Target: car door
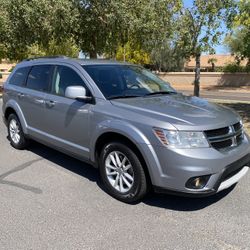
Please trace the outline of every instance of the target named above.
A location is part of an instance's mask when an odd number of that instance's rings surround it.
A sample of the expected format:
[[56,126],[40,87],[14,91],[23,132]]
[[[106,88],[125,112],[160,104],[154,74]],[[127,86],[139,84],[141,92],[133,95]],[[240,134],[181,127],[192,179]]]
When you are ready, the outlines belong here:
[[54,66],[48,65],[37,65],[32,67],[28,75],[25,87],[20,91],[19,91],[18,95],[20,106],[26,121],[28,127],[29,134],[36,136],[38,133],[44,129],[45,113],[45,105],[44,98],[49,88],[51,73]]
[[46,95],[45,99],[46,119],[45,132],[51,143],[64,150],[85,158],[89,158],[89,115],[92,104],[82,101],[78,101],[74,99],[65,98],[65,91],[68,86],[83,86],[88,90],[83,79],[80,75],[80,72],[69,66],[59,65],[54,67],[54,70],[51,87],[51,93]]

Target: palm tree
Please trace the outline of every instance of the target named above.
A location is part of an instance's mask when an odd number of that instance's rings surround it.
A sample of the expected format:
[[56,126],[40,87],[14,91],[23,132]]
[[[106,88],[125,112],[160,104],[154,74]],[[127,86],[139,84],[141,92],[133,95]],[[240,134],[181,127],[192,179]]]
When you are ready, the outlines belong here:
[[211,70],[212,70],[213,73],[215,70],[215,64],[217,61],[217,59],[215,58],[211,58],[209,59],[208,60],[208,64],[211,64],[212,66]]

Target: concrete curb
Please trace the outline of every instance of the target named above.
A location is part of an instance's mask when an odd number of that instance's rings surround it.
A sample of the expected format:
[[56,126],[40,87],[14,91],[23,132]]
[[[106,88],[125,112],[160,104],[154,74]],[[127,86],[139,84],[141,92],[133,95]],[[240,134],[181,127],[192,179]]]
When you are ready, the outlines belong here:
[[232,103],[239,103],[246,104],[250,104],[250,101],[246,101],[234,100],[217,99],[203,98],[205,99],[212,102],[221,103],[229,104]]

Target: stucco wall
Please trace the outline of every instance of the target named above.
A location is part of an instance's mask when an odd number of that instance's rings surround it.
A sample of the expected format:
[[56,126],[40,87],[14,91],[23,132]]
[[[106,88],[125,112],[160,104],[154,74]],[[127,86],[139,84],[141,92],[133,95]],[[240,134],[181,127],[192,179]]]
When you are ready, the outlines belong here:
[[[232,73],[210,72],[201,72],[201,80],[200,80],[202,89],[203,88],[208,88],[206,89],[217,87],[235,87],[250,86],[250,73]],[[175,87],[182,89],[189,88],[193,84],[195,73],[193,72],[171,72],[169,73],[159,73],[159,76],[163,79],[169,82]]]
[[[231,73],[209,72],[201,72],[201,88],[205,89],[225,87],[239,87],[246,86],[250,87],[250,73]],[[159,76],[166,81],[171,83],[172,86],[178,89],[182,89],[183,90],[188,89],[193,86],[192,85],[194,80],[194,72],[172,72],[168,73],[159,73]],[[4,72],[5,73],[2,72],[3,77],[0,81],[0,85],[5,81],[9,74],[10,73]]]

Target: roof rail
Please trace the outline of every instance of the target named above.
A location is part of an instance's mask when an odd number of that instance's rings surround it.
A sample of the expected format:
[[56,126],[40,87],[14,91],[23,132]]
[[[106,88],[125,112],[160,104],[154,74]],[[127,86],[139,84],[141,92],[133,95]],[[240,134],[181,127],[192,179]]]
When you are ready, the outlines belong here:
[[25,59],[22,61],[28,61],[40,59],[55,59],[56,58],[67,59],[70,57],[59,55],[55,56],[48,56],[34,57]]

